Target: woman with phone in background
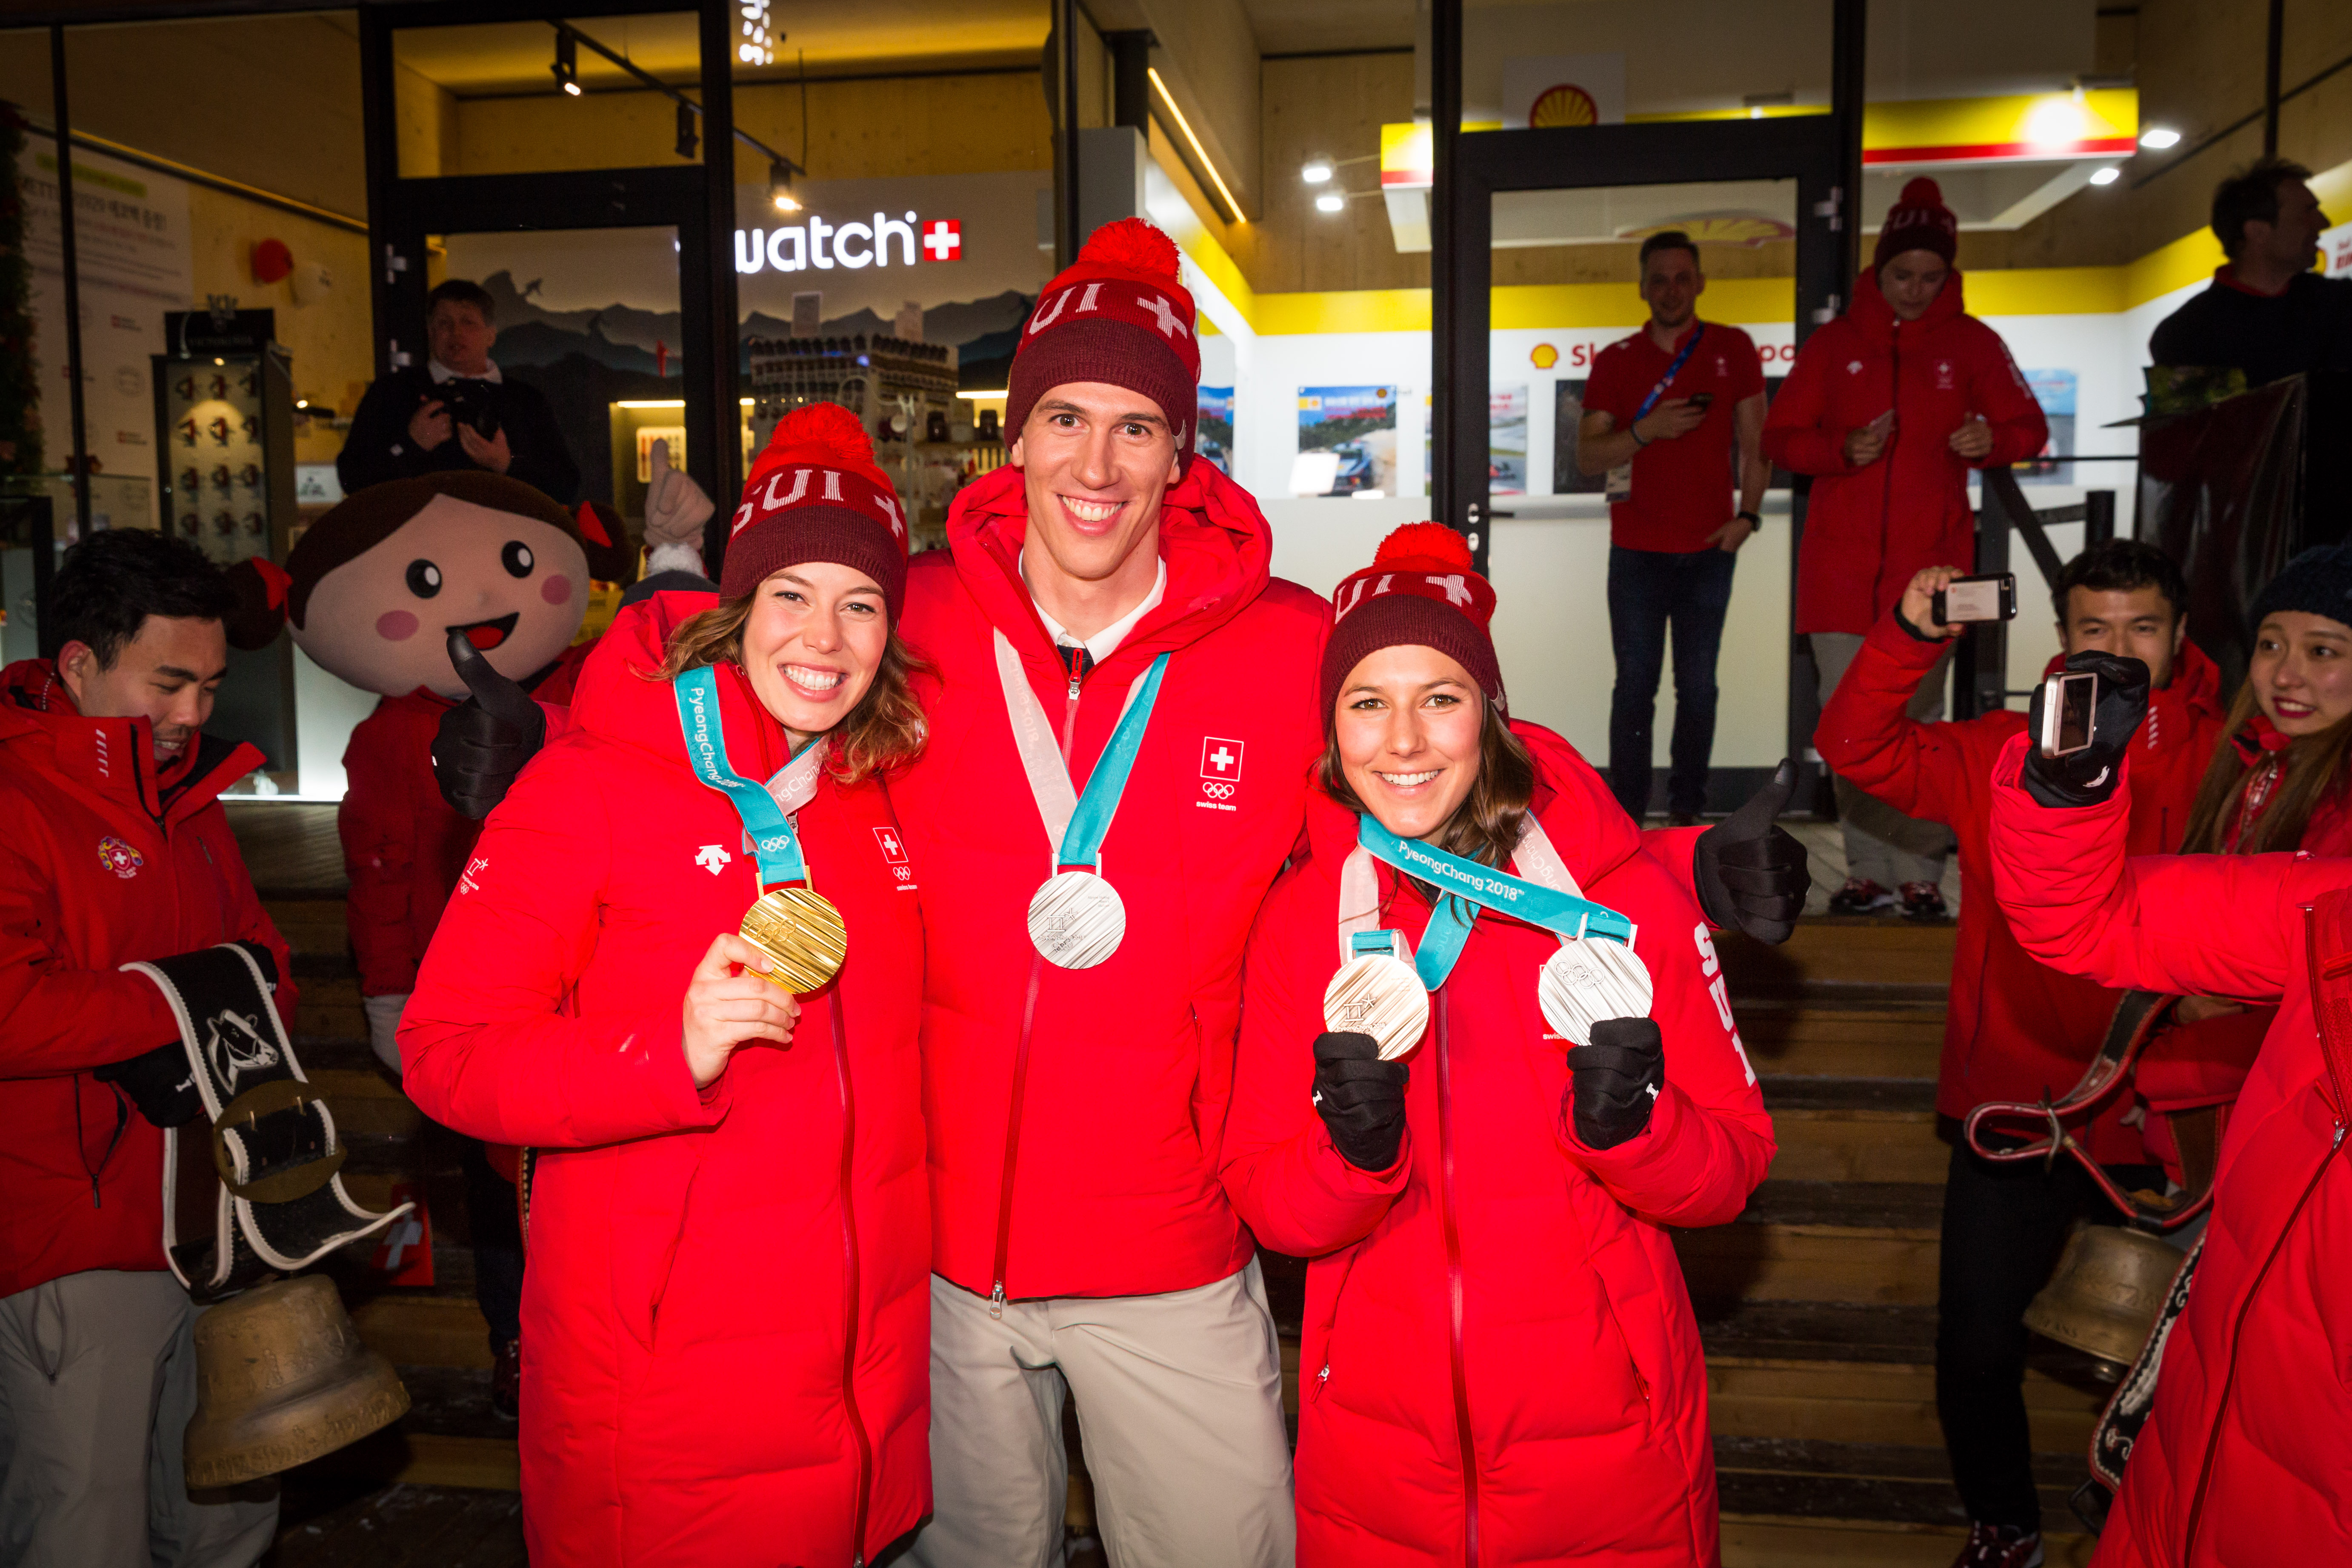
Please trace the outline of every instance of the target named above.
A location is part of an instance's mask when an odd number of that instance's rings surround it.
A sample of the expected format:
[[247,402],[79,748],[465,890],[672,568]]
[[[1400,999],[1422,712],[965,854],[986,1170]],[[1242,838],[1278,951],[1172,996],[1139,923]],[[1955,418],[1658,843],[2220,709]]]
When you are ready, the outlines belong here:
[[[1810,637],[1822,700],[1826,703],[1866,637],[1921,569],[1974,561],[1974,521],[1967,493],[1969,469],[2007,466],[2042,452],[2048,425],[1997,333],[1966,312],[1956,257],[1957,222],[1932,179],[1913,179],[1884,222],[1871,268],[1857,279],[1848,310],[1808,337],[1766,417],[1763,449],[1775,465],[1814,477],[1798,566],[1795,630]],[[1948,913],[1939,889],[1950,835],[1942,826],[1905,816],[1839,777],[1835,790],[1850,879],[1829,901],[1832,913],[1899,911],[1911,919],[1939,920]],[[1910,717],[1930,723],[1943,715],[1942,669],[1921,684]]]

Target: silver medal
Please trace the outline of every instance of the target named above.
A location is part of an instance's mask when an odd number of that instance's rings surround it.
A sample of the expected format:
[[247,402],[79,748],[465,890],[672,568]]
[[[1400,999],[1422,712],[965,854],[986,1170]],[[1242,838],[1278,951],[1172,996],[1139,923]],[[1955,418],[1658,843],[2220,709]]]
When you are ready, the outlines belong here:
[[1391,1060],[1405,1055],[1421,1041],[1430,1017],[1429,994],[1412,966],[1388,953],[1366,952],[1349,960],[1328,983],[1323,1002],[1326,1027],[1334,1032],[1356,1032],[1370,1036],[1378,1045],[1381,1060]]
[[1119,894],[1106,879],[1091,871],[1062,871],[1042,884],[1032,898],[1026,920],[1035,950],[1050,963],[1066,969],[1088,969],[1104,962],[1118,949],[1125,933],[1125,912]]
[[1564,941],[1544,964],[1538,987],[1540,1010],[1552,1029],[1578,1046],[1590,1045],[1591,1025],[1606,1019],[1648,1016],[1654,1000],[1653,984],[1645,964],[1628,944],[1599,938]]

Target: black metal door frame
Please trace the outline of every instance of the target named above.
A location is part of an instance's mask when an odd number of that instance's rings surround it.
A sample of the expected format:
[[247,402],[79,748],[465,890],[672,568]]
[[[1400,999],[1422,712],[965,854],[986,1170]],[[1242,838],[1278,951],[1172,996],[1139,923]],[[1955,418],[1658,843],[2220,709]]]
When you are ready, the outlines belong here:
[[[732,6],[718,0],[689,5],[644,1],[462,0],[458,3],[365,5],[360,12],[373,336],[377,374],[388,374],[425,351],[425,236],[434,234],[644,226],[673,226],[677,237],[687,468],[720,504],[706,535],[705,562],[714,577],[722,566],[726,523],[741,480],[737,280],[733,267],[734,142],[731,109]],[[393,35],[396,28],[520,20],[568,20],[661,10],[694,10],[698,17],[702,160],[671,165],[510,174],[403,178],[398,170],[394,110]]]
[[[1670,121],[1465,134],[1461,131],[1462,0],[1436,0],[1432,8],[1433,186],[1432,194],[1433,378],[1429,437],[1433,516],[1465,533],[1479,572],[1488,570],[1492,511],[1488,482],[1488,390],[1491,374],[1492,199],[1502,192],[1765,179],[1798,181],[1794,330],[1798,343],[1841,311],[1858,262],[1852,213],[1860,171],[1865,0],[1833,0],[1831,113],[1748,121]],[[1789,749],[1801,758],[1810,745],[1819,704],[1810,647],[1790,632]],[[1801,535],[1806,485],[1792,497],[1790,606],[1793,616],[1795,552]]]

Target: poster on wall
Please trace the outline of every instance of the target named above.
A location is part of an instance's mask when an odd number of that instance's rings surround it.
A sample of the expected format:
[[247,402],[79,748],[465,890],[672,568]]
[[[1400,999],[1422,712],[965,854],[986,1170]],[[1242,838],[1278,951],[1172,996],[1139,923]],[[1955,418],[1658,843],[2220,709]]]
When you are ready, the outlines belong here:
[[[163,313],[194,304],[186,184],[85,149],[73,153],[78,273],[84,371],[85,440],[97,473],[146,480],[146,526],[156,526],[154,406],[150,355],[164,352]],[[59,191],[53,142],[29,137],[20,173],[40,384],[46,466],[53,472],[66,472],[71,460],[70,389],[66,346]]]
[[1517,495],[1526,493],[1528,447],[1528,391],[1525,385],[1491,389],[1490,395],[1488,486],[1490,495]]
[[2078,386],[2076,374],[2071,370],[2025,370],[2021,373],[2044,415],[2050,431],[2041,459],[2019,469],[2020,482],[2066,485],[2074,483],[2073,464],[2050,460],[2057,455],[2073,453],[2075,448],[2075,421]]
[[1196,447],[1199,456],[1230,477],[1232,470],[1234,387],[1202,385],[1198,388],[1198,417]]
[[1606,489],[1606,475],[1584,476],[1577,468],[1579,425],[1583,414],[1581,397],[1587,382],[1582,378],[1562,378],[1554,383],[1555,397],[1554,448],[1552,494],[1601,494]]
[[1293,468],[1293,494],[1336,496],[1387,496],[1396,493],[1397,390],[1393,385],[1339,387],[1300,387],[1298,394],[1298,457]]

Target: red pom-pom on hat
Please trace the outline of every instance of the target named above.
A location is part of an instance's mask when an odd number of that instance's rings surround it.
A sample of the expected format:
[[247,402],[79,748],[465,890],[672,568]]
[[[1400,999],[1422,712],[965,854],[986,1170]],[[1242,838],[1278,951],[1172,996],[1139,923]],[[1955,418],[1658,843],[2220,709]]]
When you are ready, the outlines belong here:
[[1927,176],[1918,176],[1907,181],[1900,195],[1898,205],[1909,207],[1923,207],[1942,206],[1943,200],[1937,181]]
[[1111,268],[1174,284],[1180,278],[1178,250],[1171,237],[1143,218],[1129,217],[1100,226],[1081,248],[1075,266]]
[[1896,256],[1916,248],[1936,254],[1949,266],[1957,252],[1958,224],[1956,216],[1944,203],[1938,184],[1932,178],[1918,175],[1906,183],[1897,202],[1889,210],[1882,225],[1872,264],[1874,273]]
[[793,464],[808,464],[861,473],[881,486],[888,484],[876,466],[871,438],[857,416],[839,404],[820,401],[786,413],[752,464],[752,473],[761,474]]
[[1408,567],[1467,572],[1473,568],[1473,559],[1465,537],[1446,524],[1426,521],[1402,525],[1391,532],[1377,550],[1373,563],[1374,569]]

